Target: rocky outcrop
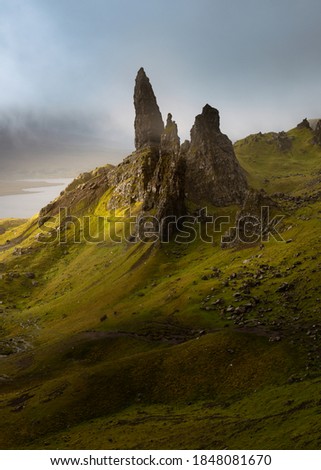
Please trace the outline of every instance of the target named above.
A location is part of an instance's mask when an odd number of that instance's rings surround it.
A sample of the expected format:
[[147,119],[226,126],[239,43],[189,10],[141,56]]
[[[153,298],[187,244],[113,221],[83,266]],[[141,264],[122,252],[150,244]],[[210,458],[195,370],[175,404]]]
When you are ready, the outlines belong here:
[[161,140],[160,151],[161,155],[170,153],[174,155],[178,155],[180,148],[180,139],[178,135],[178,130],[176,122],[172,120],[172,113],[168,113],[167,119],[166,126],[162,135],[161,136]]
[[196,116],[194,124],[191,130],[191,144],[194,146],[201,146],[205,143],[215,143],[218,135],[221,134],[220,129],[220,119],[218,110],[206,104],[203,109],[201,114]]
[[168,114],[166,127],[161,137],[160,156],[153,178],[152,177],[144,203],[144,208],[147,210],[153,207],[157,207],[157,217],[160,220],[167,216],[172,215],[180,216],[186,213],[185,204],[185,193],[184,189],[185,169],[185,162],[180,153],[180,140],[178,136],[177,124],[172,119],[172,115]]
[[160,144],[162,134],[164,130],[164,125],[160,111],[157,103],[156,98],[149,80],[142,67],[138,72],[136,79],[134,94],[135,118],[135,144],[136,150],[149,146],[158,148]]
[[235,156],[232,144],[226,135],[221,134],[219,112],[207,104],[203,109],[203,113],[196,117],[191,133],[191,142],[187,141],[180,145],[177,126],[169,113],[165,128],[150,81],[141,67],[137,75],[134,94],[135,118],[135,139],[136,151],[126,158],[116,167],[109,166],[83,175],[72,183],[60,197],[41,211],[41,217],[56,213],[60,205],[70,208],[71,213],[78,214],[82,211],[93,211],[95,203],[104,195],[104,207],[100,202],[99,211],[108,211],[129,206],[135,204],[136,211],[148,212],[156,216],[160,223],[169,216],[178,217],[187,214],[186,199],[198,204],[226,205],[243,203],[246,197],[247,185],[245,175]]
[[206,202],[215,205],[239,204],[243,202],[247,188],[247,183],[245,175],[236,158],[232,144],[226,135],[222,134],[220,130],[220,121],[218,109],[213,108],[207,104],[203,109],[202,113],[196,117],[194,126],[191,131],[191,142],[188,150],[186,154],[186,166],[185,189],[187,198],[194,202],[202,204]]
[[313,144],[321,146],[321,119],[304,119],[302,122],[297,125],[297,128],[306,128],[312,131],[313,138],[312,140]]
[[304,118],[297,126],[298,129],[302,129],[306,128],[307,129],[311,129],[310,123],[309,122],[307,118]]
[[120,163],[109,176],[109,186],[112,190],[106,207],[108,210],[128,206],[135,203],[143,203],[146,197],[151,179],[152,179],[159,159],[159,151],[153,148],[148,147],[134,152]]
[[278,133],[277,133],[275,141],[277,145],[277,146],[281,152],[287,152],[291,150],[292,149],[293,137],[289,137],[286,132],[282,131]]
[[59,210],[63,208],[73,215],[81,215],[85,208],[88,213],[108,188],[111,175],[116,168],[112,165],[107,165],[89,172],[81,174],[73,180],[65,190],[61,192],[59,197],[42,208],[39,213],[39,226],[51,217],[59,215]]
[[319,120],[316,124],[316,126],[314,132],[314,143],[321,146],[321,120]]

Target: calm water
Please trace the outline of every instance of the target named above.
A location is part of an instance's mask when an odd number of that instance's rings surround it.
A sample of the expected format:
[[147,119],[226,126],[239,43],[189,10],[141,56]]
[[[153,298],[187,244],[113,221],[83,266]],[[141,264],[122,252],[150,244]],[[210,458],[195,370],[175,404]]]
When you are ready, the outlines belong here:
[[60,193],[72,180],[68,178],[61,178],[59,179],[30,179],[25,181],[32,182],[46,183],[55,184],[52,186],[42,186],[25,189],[23,194],[10,195],[6,196],[0,196],[0,218],[28,218],[38,213],[41,208],[57,197]]

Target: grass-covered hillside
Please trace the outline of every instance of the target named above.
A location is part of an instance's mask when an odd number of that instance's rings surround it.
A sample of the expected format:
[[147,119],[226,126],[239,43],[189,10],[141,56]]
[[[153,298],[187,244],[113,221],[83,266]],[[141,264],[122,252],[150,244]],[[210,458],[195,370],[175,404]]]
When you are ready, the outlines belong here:
[[251,135],[235,143],[235,151],[240,162],[243,167],[247,172],[249,182],[253,187],[260,188],[264,188],[268,193],[282,192],[286,193],[290,192],[298,195],[313,192],[321,188],[320,156],[320,146],[314,143],[315,136],[313,130],[305,127],[297,127],[287,132],[262,134],[262,133]]
[[[321,444],[321,296],[320,283],[321,253],[321,201],[317,194],[321,169],[321,148],[311,143],[312,135],[310,129],[294,129],[286,134],[290,143],[280,144],[274,134],[251,136],[235,145],[236,152],[252,186],[266,189],[270,194],[279,193],[276,210],[286,216],[278,227],[284,241],[271,240],[260,243],[221,248],[221,233],[215,233],[213,242],[206,243],[198,239],[189,244],[172,241],[163,245],[128,241],[115,244],[107,237],[97,243],[84,243],[80,226],[80,243],[72,243],[73,227],[65,230],[66,243],[42,243],[36,217],[20,224],[11,220],[0,221],[0,395],[1,411],[0,432],[1,448],[104,449],[211,449],[268,449],[272,448],[317,449]],[[89,207],[78,201],[75,184],[69,188],[69,201],[77,200],[80,218],[91,213],[91,234],[98,232],[95,216],[112,216],[106,209],[113,191],[100,191],[97,199],[91,198]],[[237,207],[211,209],[217,216],[228,215],[234,220]],[[85,177],[89,188],[96,180],[97,172]],[[103,220],[107,230],[111,221]],[[120,209],[116,216],[125,215]],[[141,210],[135,205],[133,212]]]

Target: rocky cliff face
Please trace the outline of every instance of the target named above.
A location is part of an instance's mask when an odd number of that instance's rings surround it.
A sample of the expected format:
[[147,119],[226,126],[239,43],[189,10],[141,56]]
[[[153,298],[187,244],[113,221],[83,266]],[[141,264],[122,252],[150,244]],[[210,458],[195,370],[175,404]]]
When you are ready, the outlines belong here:
[[137,74],[134,93],[135,119],[135,151],[116,167],[108,167],[97,174],[93,172],[86,180],[71,185],[59,199],[42,210],[42,215],[55,213],[61,205],[76,209],[76,205],[81,208],[94,202],[95,198],[109,190],[110,194],[106,210],[128,206],[134,203],[141,203],[142,211],[151,211],[160,219],[169,216],[180,216],[186,214],[186,199],[201,205],[208,203],[218,206],[243,203],[246,197],[247,185],[245,175],[235,156],[232,144],[226,135],[221,133],[219,114],[217,110],[208,105],[204,107],[202,113],[196,117],[191,133],[191,142],[186,141],[181,146],[176,123],[169,113],[165,127],[151,84],[142,67]]
[[164,130],[164,125],[160,111],[150,82],[142,67],[138,72],[136,79],[134,94],[134,103],[136,116],[135,117],[135,146],[137,151],[147,146],[150,146],[158,148],[161,140],[161,136]]
[[321,146],[321,120],[318,120],[318,123],[317,121],[314,133],[314,143]]
[[311,129],[311,127],[309,122],[307,118],[304,118],[297,126],[298,129]]
[[313,135],[313,144],[321,146],[321,119],[309,119],[309,120],[305,118],[302,122],[297,125],[297,128],[306,128],[312,131]]
[[185,204],[185,195],[184,191],[185,185],[185,163],[180,152],[180,140],[178,136],[177,124],[172,119],[172,115],[168,113],[167,123],[161,138],[159,158],[153,177],[150,181],[144,202],[144,209],[149,210],[153,208],[157,209],[156,216],[160,220],[167,216],[172,215],[180,216],[186,213]]
[[239,204],[243,202],[247,191],[247,183],[245,175],[236,158],[232,144],[226,135],[222,134],[220,130],[220,121],[218,109],[213,108],[207,104],[203,109],[202,113],[196,117],[194,125],[191,131],[191,141],[190,146],[186,154],[186,176],[185,189],[187,198],[197,203],[208,202],[214,205],[218,205]]

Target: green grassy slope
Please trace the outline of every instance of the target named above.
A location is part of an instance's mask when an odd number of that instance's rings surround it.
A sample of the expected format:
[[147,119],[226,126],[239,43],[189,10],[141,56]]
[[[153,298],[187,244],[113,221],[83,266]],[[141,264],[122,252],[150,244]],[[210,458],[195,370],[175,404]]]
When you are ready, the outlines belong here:
[[[5,230],[0,236],[0,358],[1,448],[263,448],[319,448],[321,437],[320,404],[321,356],[320,227],[321,202],[317,199],[295,201],[279,198],[279,211],[286,214],[281,227],[284,242],[270,241],[249,246],[221,249],[219,232],[215,234],[214,243],[204,243],[198,239],[190,244],[167,243],[161,246],[141,243],[112,243],[108,238],[98,243],[72,243],[72,230],[67,230],[67,244],[39,244],[37,221],[1,223]],[[306,145],[308,153],[301,159],[299,151],[292,156],[268,151],[268,144],[253,141],[254,137],[236,145],[239,158],[256,186],[267,177],[266,189],[275,193],[289,180],[288,190],[304,194],[321,164],[321,150],[311,146],[306,130],[290,131],[301,143],[294,141],[292,149]],[[105,192],[91,209],[92,214],[107,216],[105,209],[110,192]],[[305,176],[287,176],[290,162],[279,164],[280,157],[296,159],[300,168],[293,170]],[[213,209],[217,215],[235,215],[235,208]]]
[[[272,133],[251,135],[246,138],[235,143],[235,152],[241,164],[247,173],[250,184],[254,187],[259,188],[264,188],[268,193],[283,192],[293,192],[300,194],[305,191],[311,191],[315,189],[320,189],[320,147],[313,144],[313,130],[305,128],[295,128],[285,133],[280,139],[280,134]],[[281,143],[284,141],[288,142],[288,146]]]

